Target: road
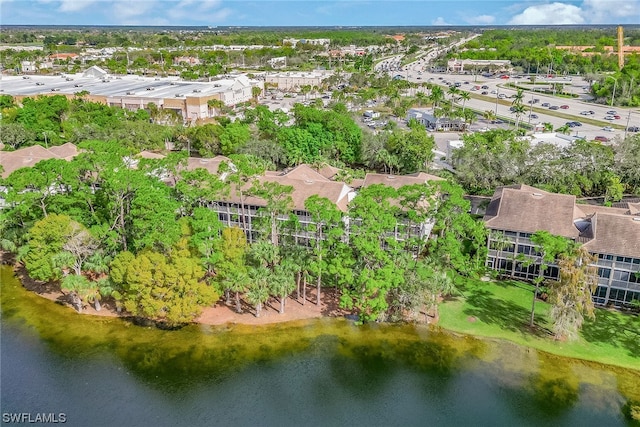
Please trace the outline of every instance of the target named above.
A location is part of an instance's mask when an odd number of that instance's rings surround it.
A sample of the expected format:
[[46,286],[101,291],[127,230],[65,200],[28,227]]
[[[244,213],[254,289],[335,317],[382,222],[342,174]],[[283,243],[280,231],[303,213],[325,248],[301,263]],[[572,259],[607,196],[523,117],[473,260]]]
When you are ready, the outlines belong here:
[[[589,83],[579,76],[573,76],[563,81],[566,91],[576,94],[579,98],[566,98],[543,94],[529,90],[525,90],[524,106],[528,107],[525,115],[521,116],[521,122],[533,125],[546,122],[551,123],[556,129],[572,121],[580,122],[582,126],[573,127],[570,134],[591,140],[598,136],[603,136],[612,140],[617,136],[622,137],[626,134],[625,129],[630,126],[640,126],[640,110],[602,105],[590,102],[591,98],[588,92]],[[459,89],[470,93],[471,98],[464,106],[480,112],[491,110],[501,119],[516,120],[515,115],[509,111],[513,101],[509,97],[517,92],[506,85],[511,82],[522,87],[531,86],[528,78],[488,78],[478,75],[432,73],[425,70],[430,70],[430,63],[444,51],[463,44],[479,35],[475,34],[448,47],[441,47],[432,49],[419,59],[407,65],[400,71],[389,71],[393,75],[400,74],[409,81],[415,83],[427,83],[437,84],[448,90],[448,83],[452,84],[459,83]],[[610,111],[614,111],[620,119],[606,120],[605,117],[611,116]],[[550,110],[548,106],[568,106],[567,109]],[[580,115],[584,111],[594,111],[594,115]],[[507,98],[499,99],[500,94],[504,94]],[[584,123],[585,119],[592,121],[596,123]],[[471,90],[475,85],[480,90]],[[394,59],[398,64],[401,59]],[[537,82],[544,81],[540,77]],[[534,99],[539,101],[532,103]]]
[[[588,102],[587,97],[575,98],[562,98],[526,90],[523,102],[527,109],[527,113],[521,117],[522,122],[533,124],[547,122],[553,124],[554,128],[558,128],[570,121],[584,122],[585,118],[598,121],[594,124],[583,123],[580,127],[571,128],[571,135],[584,137],[590,140],[597,136],[604,136],[611,138],[624,135],[628,120],[628,126],[640,126],[640,110],[605,106]],[[471,99],[467,101],[466,106],[480,112],[490,110],[497,114],[499,118],[515,120],[515,115],[509,111],[513,101],[508,98],[516,93],[515,89],[507,87],[508,80],[496,78],[486,78],[479,76],[477,81],[473,81],[473,76],[424,72],[420,73],[411,71],[408,76],[408,80],[416,83],[425,82],[436,84],[448,89],[446,82],[460,83],[459,89],[470,93]],[[574,78],[571,84],[573,90],[580,90],[588,84],[580,78]],[[614,110],[621,119],[605,120],[608,112]],[[568,109],[550,110],[542,105],[547,103],[551,106],[568,106]],[[602,128],[611,125],[620,127],[608,132]],[[594,115],[581,115],[581,111],[595,111]],[[480,90],[474,91],[470,90],[475,86],[480,86]],[[506,95],[507,99],[499,99],[500,94]],[[539,116],[529,119],[529,113]],[[531,104],[532,99],[539,99],[537,103]],[[519,80],[513,79],[517,85]],[[522,87],[523,78],[519,82]],[[482,92],[488,93],[483,97]]]

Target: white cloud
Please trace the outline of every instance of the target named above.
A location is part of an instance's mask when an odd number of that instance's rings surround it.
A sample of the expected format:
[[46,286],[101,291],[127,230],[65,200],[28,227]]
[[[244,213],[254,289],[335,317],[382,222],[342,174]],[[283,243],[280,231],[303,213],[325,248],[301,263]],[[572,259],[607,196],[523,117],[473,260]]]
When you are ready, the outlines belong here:
[[450,24],[445,21],[444,18],[440,17],[439,17],[432,21],[432,25],[437,26],[449,26]]
[[491,15],[480,15],[467,19],[466,21],[470,24],[482,25],[486,25],[493,24],[495,21],[495,17]]
[[522,12],[514,16],[508,24],[523,25],[551,25],[574,24],[616,24],[616,18],[638,18],[640,9],[640,0],[584,0],[578,5],[558,2],[528,6],[519,5]]
[[96,1],[92,0],[61,0],[60,5],[58,10],[61,12],[74,12],[79,11],[88,7],[92,5]]
[[584,24],[585,22],[582,9],[574,5],[564,3],[554,2],[554,3],[532,6],[528,7],[519,14],[513,17],[508,24],[519,25],[559,25]]
[[[113,1],[112,10],[112,14],[116,17],[128,23],[124,25],[144,25],[142,24],[135,24],[131,23],[130,18],[137,17],[144,14],[153,9],[158,9],[162,10],[163,6],[162,2],[157,5],[155,0],[142,0],[136,1],[119,0]],[[142,19],[141,21],[146,23],[147,19]]]
[[640,0],[584,0],[582,6],[584,10],[584,13],[590,23],[596,23],[611,22],[611,17],[621,18],[624,17],[634,17],[638,18],[640,15]]
[[165,14],[168,19],[173,22],[180,22],[184,20],[191,20],[201,22],[218,23],[223,21],[232,14],[232,10],[228,8],[223,8],[218,10],[214,10],[221,5],[221,2],[217,0],[203,1],[183,0],[177,4],[166,12]]

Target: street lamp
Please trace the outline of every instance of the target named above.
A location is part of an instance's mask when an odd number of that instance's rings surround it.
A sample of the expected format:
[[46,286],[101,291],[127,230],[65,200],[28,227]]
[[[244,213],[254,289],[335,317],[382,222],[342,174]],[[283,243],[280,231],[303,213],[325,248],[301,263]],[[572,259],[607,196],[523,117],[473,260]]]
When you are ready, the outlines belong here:
[[499,86],[497,86],[496,94],[495,109],[495,114],[497,120],[498,108],[499,90]]
[[617,78],[616,78],[612,76],[607,76],[607,78],[610,78],[614,80],[614,85],[612,95],[611,102],[610,106],[613,107],[615,95],[617,83]]
[[46,131],[43,131],[42,133],[44,137],[45,141],[45,148],[49,149],[48,148],[47,135]]
[[530,111],[528,123],[529,127],[530,127],[532,116],[531,118],[532,111],[532,107],[534,102],[533,101],[533,93],[531,98],[530,105]]
[[627,133],[629,128],[630,117],[631,115],[631,111],[629,111],[628,114],[627,121],[624,134],[624,139],[628,138],[627,137]]

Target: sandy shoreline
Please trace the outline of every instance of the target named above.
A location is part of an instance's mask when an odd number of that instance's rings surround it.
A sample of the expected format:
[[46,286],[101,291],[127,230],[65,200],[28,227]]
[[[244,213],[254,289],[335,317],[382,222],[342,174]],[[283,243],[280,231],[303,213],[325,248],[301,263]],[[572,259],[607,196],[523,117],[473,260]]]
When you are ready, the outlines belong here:
[[[255,317],[255,309],[243,303],[243,313],[237,313],[233,297],[228,306],[223,296],[214,306],[206,307],[194,323],[209,325],[222,325],[230,323],[252,325],[271,324],[306,319],[325,317],[342,317],[350,312],[339,308],[337,290],[332,288],[322,290],[320,304],[316,306],[316,289],[309,287],[307,290],[306,301],[302,299],[302,294],[299,299],[295,293],[286,299],[284,313],[279,313],[280,301],[272,297],[263,307],[260,317]],[[70,310],[76,310],[70,305],[68,296],[60,291],[59,287],[49,283],[41,283],[30,278],[23,267],[15,265],[14,270],[16,276],[26,289],[46,299],[63,304]],[[118,314],[113,304],[109,301],[105,301],[99,312],[91,305],[85,306],[81,314],[108,317],[125,317]]]

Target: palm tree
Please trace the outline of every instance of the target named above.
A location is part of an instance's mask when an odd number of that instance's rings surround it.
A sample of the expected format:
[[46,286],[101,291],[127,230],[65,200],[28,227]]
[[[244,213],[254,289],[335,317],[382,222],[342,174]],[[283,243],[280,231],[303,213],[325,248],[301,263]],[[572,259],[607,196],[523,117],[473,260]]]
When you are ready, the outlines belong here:
[[570,130],[570,126],[567,124],[564,125],[555,129],[555,132],[559,132],[563,134],[569,134]]
[[463,100],[462,114],[464,115],[464,114],[466,103],[471,98],[469,93],[465,91],[461,91],[460,94],[459,99]]
[[496,119],[496,115],[494,111],[492,110],[485,110],[483,114],[483,116],[486,120],[490,121],[494,121]]
[[252,96],[253,97],[255,102],[257,102],[260,95],[261,95],[262,91],[262,90],[260,87],[254,86],[251,88]]
[[451,85],[448,90],[448,92],[451,98],[451,99],[452,104],[455,100],[456,96],[457,95],[461,92],[460,91],[455,85]]
[[240,299],[240,294],[244,292],[248,289],[251,284],[251,279],[244,269],[239,270],[233,270],[229,276],[224,279],[225,283],[225,287],[230,291],[235,293],[236,313],[242,313],[242,307]]
[[425,105],[427,102],[428,98],[426,94],[422,92],[418,92],[415,97],[418,102],[418,105],[421,106]]
[[548,122],[544,122],[543,124],[543,128],[544,132],[552,132],[553,130],[553,126],[552,124]]
[[512,107],[512,111],[516,116],[516,122],[515,124],[516,130],[519,126],[520,117],[525,113],[525,106],[521,104],[517,104]]
[[207,106],[213,110],[211,116],[215,116],[217,111],[221,113],[223,112],[225,105],[221,100],[217,99],[211,99],[207,101]]
[[276,265],[270,277],[271,279],[270,287],[273,293],[279,297],[280,301],[280,314],[283,314],[285,309],[285,301],[289,294],[295,289],[296,283],[294,277],[295,266],[292,264],[285,261],[287,260],[282,260],[280,264]]
[[518,89],[516,94],[514,95],[513,96],[513,100],[512,105],[521,105],[524,98],[524,93],[523,89]]
[[250,276],[252,280],[252,283],[249,287],[246,297],[249,303],[255,306],[256,313],[256,317],[260,317],[263,305],[269,298],[269,282],[271,275],[271,271],[265,267],[261,266],[251,270]]
[[429,96],[429,100],[432,102],[434,109],[437,108],[439,103],[443,100],[444,100],[444,93],[443,89],[439,86],[434,86],[431,91],[431,93]]

